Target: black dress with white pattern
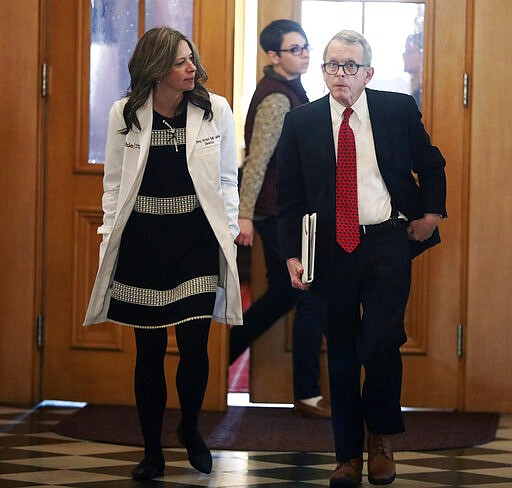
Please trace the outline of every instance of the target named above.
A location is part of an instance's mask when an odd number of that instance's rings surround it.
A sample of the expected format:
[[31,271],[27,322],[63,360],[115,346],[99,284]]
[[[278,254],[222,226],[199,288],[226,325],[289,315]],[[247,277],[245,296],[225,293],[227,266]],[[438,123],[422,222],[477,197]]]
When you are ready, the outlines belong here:
[[219,273],[219,245],[200,205],[187,166],[185,148],[185,133],[186,111],[174,119],[166,118],[154,111],[150,150],[142,182],[134,207],[124,230],[120,245],[118,261],[113,284],[113,291],[107,316],[109,320],[134,327],[165,327],[212,316]]

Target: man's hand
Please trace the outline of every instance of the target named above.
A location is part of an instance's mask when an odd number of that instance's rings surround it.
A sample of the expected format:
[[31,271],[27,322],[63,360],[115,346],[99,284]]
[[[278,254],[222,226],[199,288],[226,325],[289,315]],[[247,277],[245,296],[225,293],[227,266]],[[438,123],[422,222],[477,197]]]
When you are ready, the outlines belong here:
[[253,246],[254,230],[253,222],[251,219],[243,218],[239,218],[238,221],[240,232],[235,241],[238,245],[245,246]]
[[421,242],[431,237],[434,231],[438,225],[441,218],[439,214],[425,214],[423,218],[411,221],[407,229],[408,234],[410,240],[419,241]]
[[303,284],[301,279],[304,269],[299,259],[297,258],[291,258],[287,260],[287,266],[289,273],[292,287],[298,289],[306,291],[310,288],[310,284]]

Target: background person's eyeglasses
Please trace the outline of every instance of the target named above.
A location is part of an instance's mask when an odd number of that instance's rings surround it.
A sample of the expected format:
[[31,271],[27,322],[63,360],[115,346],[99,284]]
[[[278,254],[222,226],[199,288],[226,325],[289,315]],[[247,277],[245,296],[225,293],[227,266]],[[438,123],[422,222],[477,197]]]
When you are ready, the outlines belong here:
[[287,49],[280,49],[279,52],[289,52],[294,56],[301,56],[305,50],[306,51],[308,52],[311,50],[311,46],[308,44],[303,45],[305,46],[301,46],[295,45]]
[[366,65],[358,64],[354,62],[350,61],[344,64],[340,64],[331,61],[322,65],[325,72],[329,75],[337,75],[341,67],[344,74],[352,76],[357,74],[359,68],[363,67],[367,67]]

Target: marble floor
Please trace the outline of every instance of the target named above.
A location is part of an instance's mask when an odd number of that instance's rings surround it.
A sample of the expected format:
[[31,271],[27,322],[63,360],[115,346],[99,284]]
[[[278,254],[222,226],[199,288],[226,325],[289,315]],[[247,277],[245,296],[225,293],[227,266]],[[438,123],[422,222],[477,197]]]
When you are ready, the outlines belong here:
[[[43,404],[30,409],[0,406],[0,488],[47,487],[72,488],[121,488],[149,486],[158,488],[209,487],[251,488],[314,487],[328,486],[328,478],[334,466],[333,453],[213,451],[214,465],[212,475],[202,475],[189,466],[184,449],[165,449],[166,467],[164,476],[149,482],[134,482],[130,476],[131,468],[142,458],[142,449],[128,446],[89,442],[60,436],[52,432],[52,428],[65,416],[75,412],[74,408]],[[502,415],[496,439],[492,443],[465,449],[395,453],[397,464],[397,478],[391,486],[398,488],[476,488],[491,487],[512,488],[512,414]],[[363,487],[371,486],[364,476]]]

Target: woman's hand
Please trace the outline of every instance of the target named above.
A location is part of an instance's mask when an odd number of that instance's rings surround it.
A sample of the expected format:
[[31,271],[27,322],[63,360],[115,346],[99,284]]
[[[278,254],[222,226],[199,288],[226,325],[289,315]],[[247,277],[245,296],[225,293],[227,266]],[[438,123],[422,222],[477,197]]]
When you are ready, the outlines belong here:
[[238,245],[245,246],[253,246],[254,230],[253,222],[251,219],[243,218],[239,218],[238,221],[240,232],[235,241]]

